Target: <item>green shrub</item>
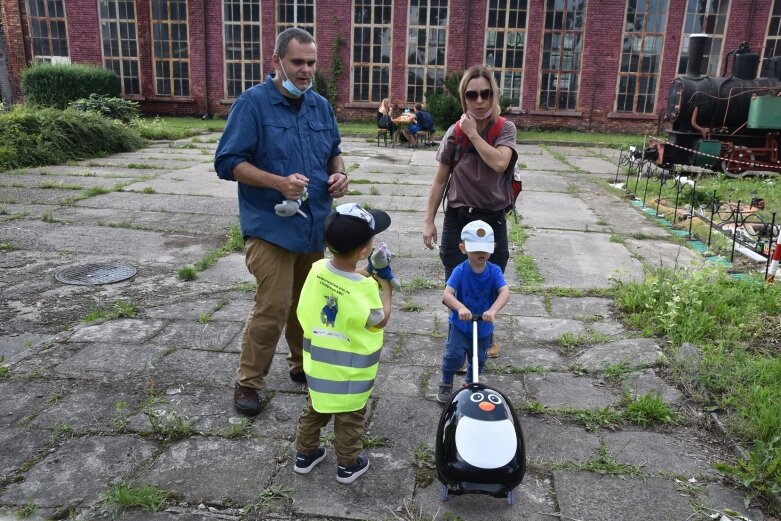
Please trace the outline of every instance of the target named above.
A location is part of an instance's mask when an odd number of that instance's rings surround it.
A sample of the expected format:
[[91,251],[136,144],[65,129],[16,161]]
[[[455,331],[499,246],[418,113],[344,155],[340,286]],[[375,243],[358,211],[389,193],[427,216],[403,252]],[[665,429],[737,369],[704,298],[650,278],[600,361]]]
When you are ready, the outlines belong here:
[[138,103],[133,101],[92,93],[88,98],[84,98],[74,101],[69,104],[69,108],[80,111],[98,113],[110,119],[118,120],[125,124],[128,124],[139,115],[138,107]]
[[88,98],[92,93],[112,97],[118,97],[120,93],[120,80],[113,72],[96,66],[83,64],[35,64],[24,70],[21,77],[21,88],[27,104],[35,105],[41,107],[66,108],[70,102],[83,98]]
[[444,132],[446,130],[459,119],[463,111],[461,105],[458,88],[463,71],[447,73],[443,79],[445,87],[444,91],[438,90],[429,90],[426,94],[426,103],[428,111],[431,113],[435,121],[435,126]]
[[110,120],[96,114],[71,110],[43,109],[34,109],[19,105],[10,112],[0,114],[0,171],[22,167],[64,163],[71,160],[77,160],[120,152],[130,151],[140,148],[144,143],[143,139],[134,131],[118,122]]

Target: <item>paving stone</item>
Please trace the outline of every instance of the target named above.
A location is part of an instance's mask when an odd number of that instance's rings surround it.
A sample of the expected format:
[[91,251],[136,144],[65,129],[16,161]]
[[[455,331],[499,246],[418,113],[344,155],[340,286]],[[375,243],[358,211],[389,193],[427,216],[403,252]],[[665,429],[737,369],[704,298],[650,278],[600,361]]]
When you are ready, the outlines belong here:
[[32,426],[48,429],[53,429],[63,425],[70,425],[75,432],[92,431],[106,432],[117,430],[122,420],[128,416],[130,412],[142,403],[145,398],[142,389],[133,389],[126,385],[111,385],[79,386],[61,398],[56,399],[43,413],[39,415],[31,422]]
[[620,519],[646,519],[651,512],[654,520],[687,520],[693,513],[686,495],[678,491],[673,481],[659,478],[629,478],[625,476],[608,476],[584,472],[553,471],[553,482],[561,514],[570,518],[594,521],[614,521]]
[[86,347],[57,366],[54,371],[57,375],[68,378],[91,379],[99,379],[104,378],[116,380],[121,380],[134,375],[143,373],[152,369],[155,365],[167,351],[166,347],[151,345],[136,345],[95,343]]
[[555,342],[562,334],[583,335],[585,332],[585,328],[583,323],[577,320],[567,319],[535,317],[522,317],[513,319],[509,326],[514,333],[514,336],[525,341],[538,341]]
[[0,496],[0,503],[22,506],[30,501],[41,507],[57,507],[87,505],[98,500],[100,496],[110,482],[117,481],[131,473],[154,455],[156,447],[153,443],[130,436],[95,436],[84,438],[75,438],[67,441],[55,452],[48,455],[24,474],[25,481],[10,484]]
[[592,346],[583,351],[574,361],[588,371],[594,372],[603,370],[609,366],[620,364],[627,364],[631,367],[653,366],[665,358],[656,340],[648,338],[638,338],[634,339],[626,339]]
[[48,380],[36,379],[9,379],[0,381],[0,396],[12,398],[0,400],[0,424],[9,426],[38,414],[49,405],[46,401],[48,397],[63,392],[64,387],[61,383]]
[[263,489],[267,487],[278,465],[278,459],[284,453],[288,443],[269,440],[247,443],[242,440],[194,437],[170,445],[158,456],[149,469],[142,473],[140,481],[181,494],[187,502],[242,506],[257,502]]
[[551,300],[551,316],[558,318],[583,319],[583,317],[591,317],[595,316],[607,318],[613,315],[612,308],[612,303],[610,299],[594,297],[553,297]]
[[180,321],[170,322],[154,339],[155,343],[164,346],[198,350],[221,351],[243,330],[243,324],[233,322],[211,321],[204,323],[193,320],[191,321]]
[[158,333],[166,324],[162,321],[158,320],[154,321],[145,321],[137,319],[124,319],[109,321],[98,325],[82,327],[76,330],[69,340],[71,342],[103,342],[110,341],[115,343],[138,344]]
[[527,415],[523,415],[520,420],[523,430],[527,461],[539,465],[543,465],[549,468],[553,466],[567,463],[582,464],[594,459],[598,456],[599,440],[597,434],[587,431],[581,426],[560,421],[554,418],[544,418]]
[[651,369],[646,369],[641,371],[637,371],[630,373],[623,379],[622,384],[633,396],[637,396],[659,394],[666,403],[677,403],[683,399],[682,393],[676,388],[668,384]]
[[52,443],[51,434],[47,431],[35,429],[5,426],[0,426],[0,483],[10,478],[12,473],[20,471],[23,464],[37,455],[41,450],[46,448]]
[[578,409],[602,408],[617,405],[621,399],[617,394],[608,389],[596,385],[594,381],[587,377],[581,377],[566,373],[548,373],[543,375],[535,374],[527,374],[525,378],[532,399],[537,401],[550,408],[561,408],[568,407]]
[[639,466],[643,472],[658,475],[664,473],[687,477],[702,477],[715,478],[717,474],[712,465],[713,452],[705,449],[709,446],[690,431],[688,440],[685,431],[672,434],[635,430],[611,431],[600,432],[600,436],[609,452],[618,462]]

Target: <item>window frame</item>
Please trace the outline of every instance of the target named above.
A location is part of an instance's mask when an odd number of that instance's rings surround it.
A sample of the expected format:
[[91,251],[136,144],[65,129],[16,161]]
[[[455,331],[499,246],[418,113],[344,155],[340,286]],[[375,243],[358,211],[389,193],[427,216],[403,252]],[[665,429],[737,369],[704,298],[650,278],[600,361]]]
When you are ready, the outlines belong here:
[[[508,0],[487,0],[486,5],[486,20],[484,46],[484,63],[494,71],[494,75],[502,95],[510,99],[510,108],[518,110],[522,109],[524,67],[527,47],[528,23],[528,0],[519,0],[518,4],[523,3],[523,8],[512,10],[507,4]],[[507,57],[510,52],[508,45],[510,34],[523,34],[520,50],[515,47],[514,52],[522,54],[521,67],[507,67]],[[504,33],[502,52],[503,62],[501,68],[495,65],[496,58],[489,62],[489,50],[498,50],[495,44],[489,47],[492,32],[497,34],[501,32]],[[503,27],[489,27],[492,10],[496,11],[497,19],[503,16]],[[510,27],[510,19],[513,14],[519,17],[522,12],[525,23],[522,27]],[[511,75],[513,86],[507,88],[505,84],[508,80],[508,74]],[[500,3],[504,3],[504,7],[491,5]],[[517,89],[515,78],[517,73]],[[508,90],[512,93],[507,95]]]
[[[708,22],[702,23],[699,31],[687,31],[687,25],[694,20],[707,18],[707,14],[690,13],[689,8],[695,0],[687,0],[680,35],[680,45],[678,51],[678,58],[676,62],[676,74],[684,74],[688,63],[688,46],[689,36],[693,34],[700,34],[706,32],[709,36],[703,56],[703,63],[706,67],[705,74],[712,76],[720,76],[723,63],[724,50],[723,45],[726,39],[729,24],[731,0],[706,0],[706,11],[713,2],[719,2],[719,6],[723,10],[712,15],[715,20],[714,25],[718,28],[719,18],[723,19],[722,28],[719,38],[714,37],[715,32],[704,29]],[[715,44],[719,50],[714,54],[713,49]],[[718,57],[714,65],[713,61],[714,56]]]
[[[291,27],[299,27],[306,30],[315,38],[315,29],[317,17],[316,0],[277,0],[275,7],[275,23],[276,35],[280,34],[284,30]],[[294,19],[291,21],[287,20],[283,21],[280,18],[280,9],[289,6],[287,5],[292,4],[294,15]],[[305,13],[311,7],[312,17],[311,22],[300,23],[298,20],[299,9],[304,9]]]
[[[42,3],[46,16],[32,15],[33,11],[38,12],[38,10],[32,8],[33,4],[36,0],[28,0],[26,3],[27,10],[28,26],[33,61],[40,62],[53,62],[51,63],[63,62],[70,63],[70,48],[67,17],[67,13],[64,0],[48,0]],[[52,24],[58,24],[58,35],[56,39],[58,41],[57,50],[61,51],[64,44],[65,54],[59,52],[54,54],[55,48],[53,41],[56,40],[52,36]],[[46,37],[35,36],[36,21],[46,25]],[[41,41],[45,41],[49,52],[48,54],[38,54],[36,51],[36,41]],[[62,16],[50,16],[49,9],[51,1],[56,4],[55,8],[56,10],[58,5],[62,12]],[[64,37],[59,36],[59,23],[64,31]]]
[[[222,0],[221,4],[222,10],[223,52],[223,93],[226,99],[236,99],[242,92],[263,81],[262,9],[261,0]],[[246,49],[246,36],[245,27],[258,26],[258,59],[247,59],[245,55]],[[228,39],[227,30],[229,25],[238,26],[240,35],[239,50],[240,56],[239,60],[228,58]],[[227,2],[238,3],[241,13],[241,19],[237,21],[233,20],[227,21],[225,6]],[[258,14],[258,21],[245,20],[245,9],[249,8],[253,2],[257,2]],[[229,67],[239,64],[240,76],[238,80],[229,78]],[[238,81],[241,87],[241,91],[234,95],[230,87],[231,82]],[[248,74],[247,66],[258,66],[258,76]]]
[[[101,50],[102,60],[104,68],[111,70],[119,77],[120,81],[121,93],[127,96],[141,96],[142,81],[138,40],[138,14],[134,0],[97,0],[98,12],[98,19],[100,26]],[[133,23],[135,36],[135,56],[124,56],[120,23]],[[116,56],[107,56],[105,52],[106,46],[103,30],[104,23],[109,23],[116,26],[117,30],[117,35],[116,44],[119,54]],[[117,18],[103,18],[101,8],[103,2],[116,5]],[[132,5],[134,17],[132,20],[128,18],[120,18],[119,2],[124,2]],[[126,73],[124,66],[125,62],[135,62],[136,76]],[[132,82],[134,77],[136,81],[137,91],[131,92],[126,89],[126,81]],[[118,71],[112,66],[107,65],[109,61],[117,62],[118,66]],[[110,45],[114,45],[113,39]]]
[[[407,7],[408,21],[407,28],[407,39],[405,57],[405,95],[404,105],[410,105],[418,102],[425,103],[425,92],[430,89],[444,90],[444,78],[447,72],[447,53],[449,33],[449,2],[445,0],[408,0]],[[412,14],[413,4],[419,4],[415,7],[426,9],[426,25],[420,25],[412,22],[413,18]],[[442,64],[431,65],[426,62],[432,50],[438,53],[442,52]],[[445,13],[443,24],[431,25],[432,14],[435,10],[440,13],[443,9]],[[409,83],[414,70],[422,69],[422,86],[418,86],[417,83]],[[422,48],[423,59],[421,63],[410,63],[411,52],[414,47],[415,55],[419,59]],[[434,81],[440,80],[438,84],[429,85],[429,71],[435,71]],[[417,44],[422,29],[425,33],[425,43],[423,47]],[[436,40],[437,44],[432,47],[431,40]],[[416,45],[410,45],[411,41]]]
[[[350,63],[350,102],[379,104],[385,98],[390,97],[392,77],[393,13],[393,0],[352,0],[352,39]],[[371,41],[367,44],[360,43],[362,47],[368,47],[369,61],[356,61],[356,47],[357,43],[356,32],[359,28],[369,31]],[[377,31],[389,35],[389,41],[387,45],[387,62],[373,60],[377,48],[382,59],[385,45],[374,41]],[[362,6],[369,6],[371,13],[369,23],[356,23],[356,12],[359,6],[360,1]],[[390,9],[390,21],[386,23],[376,23],[374,14],[376,9]],[[368,94],[365,98],[356,96],[356,88],[364,84]],[[359,81],[358,69],[367,69],[368,81]],[[378,99],[374,99],[373,92],[379,88]],[[388,79],[383,83],[383,77]]]
[[[771,8],[766,29],[764,33],[765,37],[765,44],[763,47],[761,59],[760,76],[766,77],[768,72],[769,60],[773,58],[781,55],[781,0],[774,0],[773,4]],[[775,34],[771,35],[771,30],[775,26]],[[772,51],[770,47],[771,41],[773,44]]]
[[[582,71],[583,46],[585,39],[585,23],[588,7],[587,0],[582,1],[582,11],[568,9],[570,3],[566,1],[564,10],[556,9],[557,0],[545,0],[540,46],[540,57],[538,89],[536,99],[536,109],[542,111],[574,112],[578,110],[580,82]],[[549,19],[549,11],[552,20],[551,25],[555,24],[557,18],[565,19],[571,11],[575,17],[580,17],[580,25],[577,30],[565,29],[546,29]],[[545,56],[546,52],[558,56],[558,68],[545,67]],[[566,68],[562,67],[566,55],[571,55],[573,62],[572,67]],[[549,98],[552,94],[556,106],[550,106],[549,102],[543,103],[543,96]],[[550,51],[546,49],[545,39],[550,35],[551,43]],[[553,83],[549,80],[555,81],[555,89],[542,89],[547,84]],[[566,48],[566,42],[569,38],[573,43],[570,48]],[[562,42],[555,47],[553,41],[558,39]],[[561,104],[562,96],[566,96],[566,103]],[[577,85],[571,89],[573,82]],[[559,17],[555,13],[562,13]],[[554,9],[548,9],[552,5]]]
[[[625,114],[654,114],[658,103],[662,62],[664,52],[665,30],[669,8],[669,0],[656,0],[659,5],[656,13],[651,14],[649,10],[651,2],[645,2],[646,11],[639,13],[640,19],[644,21],[642,31],[628,31],[627,28],[630,24],[629,2],[626,3],[624,18],[624,30],[622,34],[622,44],[616,77],[616,92],[614,104],[614,112]],[[629,82],[633,79],[634,83],[631,106],[631,110],[626,110],[625,103],[621,107],[620,100],[622,93],[621,87],[623,78]],[[627,55],[631,65],[632,57],[637,57],[638,64],[637,71],[622,71]],[[641,70],[644,59],[654,57],[655,67],[654,72],[645,72]],[[651,37],[658,45],[654,45],[654,54],[646,53],[646,45]],[[653,82],[653,88],[647,88],[642,92],[642,83],[649,80]],[[657,31],[647,30],[652,16]],[[636,110],[641,99],[645,99],[644,110]],[[630,53],[625,52],[626,43],[630,38]],[[648,96],[652,98],[649,110],[647,101]],[[638,18],[638,11],[635,11],[633,18]],[[629,97],[629,89],[626,89],[625,96]],[[635,49],[639,40],[641,48]]]
[[[154,90],[155,96],[167,98],[191,98],[191,73],[189,31],[189,5],[188,0],[149,0],[149,23]],[[183,4],[185,16],[184,23],[187,37],[183,40],[173,40],[170,29],[173,24],[181,25],[181,20],[170,18],[170,7],[172,3]],[[155,24],[168,25],[168,38],[162,42],[166,44],[169,57],[156,57],[158,39],[155,38]],[[158,63],[169,64],[168,76],[166,81],[170,89],[170,93],[161,93],[159,88],[161,79],[158,73]],[[154,18],[154,2],[163,2],[167,5],[168,18],[160,21]],[[174,58],[173,53],[173,41],[185,41],[187,58]],[[187,77],[175,76],[176,64],[186,63],[187,69]],[[181,82],[182,86],[186,87],[186,93],[176,94],[177,81]]]

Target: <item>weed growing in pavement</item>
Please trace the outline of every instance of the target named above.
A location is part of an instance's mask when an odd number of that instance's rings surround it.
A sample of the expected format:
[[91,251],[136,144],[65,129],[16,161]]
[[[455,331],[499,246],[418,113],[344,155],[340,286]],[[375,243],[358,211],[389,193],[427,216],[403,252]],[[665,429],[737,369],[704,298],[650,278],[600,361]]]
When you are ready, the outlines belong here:
[[141,191],[145,194],[154,194],[156,193],[154,189],[151,186],[147,186]]
[[542,403],[538,401],[527,401],[523,403],[518,407],[522,412],[524,412],[535,415],[539,415],[543,414],[548,411],[548,407]]
[[415,276],[410,280],[402,283],[402,289],[409,291],[414,291],[418,290],[438,288],[439,285],[425,279],[421,277]]
[[380,191],[379,190],[376,186],[372,186],[371,188],[370,186],[370,192],[369,190],[370,195],[380,195]]
[[103,503],[111,507],[119,509],[138,507],[147,512],[156,512],[161,510],[164,506],[167,500],[175,496],[169,491],[159,489],[153,485],[134,486],[127,483],[121,483],[112,486],[105,492],[102,499]]
[[4,379],[8,377],[10,373],[10,366],[4,364],[5,359],[3,355],[0,355],[0,379]]
[[611,456],[604,442],[600,442],[597,458],[581,464],[575,464],[569,463],[562,465],[562,468],[570,470],[587,471],[605,475],[628,476],[638,476],[641,472],[641,467],[639,466],[620,463]]
[[403,303],[399,308],[403,311],[414,312],[418,312],[423,311],[424,307],[422,305],[414,303],[411,299],[405,299]]
[[426,442],[422,442],[412,448],[415,469],[416,483],[422,487],[426,487],[433,483],[435,475],[435,454]]
[[624,398],[626,410],[625,416],[627,420],[643,427],[655,425],[673,423],[676,419],[676,414],[669,405],[665,403],[661,395],[658,392],[634,397],[625,392]]
[[[418,505],[414,500],[409,500],[405,498],[401,507],[393,509],[387,507],[387,509],[393,517],[394,519],[402,521],[436,521],[439,514],[439,507],[433,516],[430,516],[424,513],[422,505]],[[462,521],[460,517],[448,511],[443,518],[444,521]]]
[[231,423],[229,428],[225,435],[228,438],[250,438],[252,435],[251,427],[252,425],[252,420],[247,417],[241,417],[237,423]]
[[203,312],[205,313],[201,313],[197,321],[202,324],[206,324],[210,322],[213,318],[208,314],[210,313]]
[[154,410],[146,413],[152,427],[152,432],[159,437],[165,442],[172,442],[181,440],[192,436],[195,432],[192,424],[188,419],[180,417],[173,411],[168,413],[164,410]]
[[114,414],[112,420],[112,427],[120,432],[124,432],[128,426],[128,416],[130,412],[128,402],[124,401],[119,401],[114,404]]
[[20,249],[20,247],[14,244],[9,241],[2,241],[4,242],[0,242],[0,251],[12,251]]
[[623,413],[611,407],[598,408],[569,411],[569,415],[578,421],[583,424],[584,428],[589,431],[596,431],[603,428],[615,430],[619,428],[623,420]]
[[546,281],[540,273],[533,258],[528,255],[514,255],[513,259],[515,263],[515,271],[522,284],[528,286],[536,286]]
[[760,440],[755,443],[746,460],[740,460],[734,465],[723,463],[716,464],[716,468],[722,472],[732,476],[740,481],[748,490],[747,498],[748,502],[761,495],[769,498],[781,494],[781,466],[779,462],[781,458],[781,437],[776,436],[766,443]]
[[191,281],[197,279],[197,272],[195,267],[189,266],[185,266],[180,268],[177,273],[179,278],[184,281]]
[[612,234],[609,238],[609,242],[620,244],[624,244],[626,242],[626,238],[620,235]]
[[292,505],[293,499],[292,494],[294,490],[281,485],[280,486],[270,487],[261,490],[258,502],[245,506],[242,510],[245,514],[256,513],[266,513],[271,510],[275,502],[282,502],[287,505]]
[[228,233],[226,243],[220,248],[210,252],[202,259],[196,262],[194,266],[186,266],[179,269],[178,273],[179,279],[187,281],[197,279],[197,272],[203,271],[213,265],[221,258],[233,252],[241,252],[244,248],[243,236],[240,228],[238,224],[231,226]]
[[24,505],[16,510],[15,514],[20,518],[27,518],[34,515],[37,511],[38,507],[33,501],[29,501]]
[[361,440],[363,448],[370,449],[375,448],[382,447],[387,445],[389,440],[383,437],[369,436],[365,435]]
[[100,307],[92,309],[85,318],[85,322],[92,322],[100,320],[112,320],[120,318],[131,318],[137,315],[138,311],[137,306],[130,301],[122,300],[114,303],[107,307]]
[[326,447],[332,447],[335,440],[335,435],[332,431],[328,433],[320,435],[320,439],[321,445],[322,445]]
[[608,365],[603,369],[603,373],[606,379],[612,383],[619,384],[623,381],[627,374],[634,370],[627,361],[622,361],[617,363]]
[[72,424],[67,422],[63,422],[55,425],[51,435],[55,438],[65,437],[65,436],[73,434],[74,430]]
[[355,196],[364,195],[362,194],[364,193],[359,190],[353,189],[349,189],[346,193],[347,196]]
[[251,292],[255,292],[257,288],[257,284],[254,282],[242,281],[244,282],[240,282],[237,286],[237,289],[240,291],[249,293]]

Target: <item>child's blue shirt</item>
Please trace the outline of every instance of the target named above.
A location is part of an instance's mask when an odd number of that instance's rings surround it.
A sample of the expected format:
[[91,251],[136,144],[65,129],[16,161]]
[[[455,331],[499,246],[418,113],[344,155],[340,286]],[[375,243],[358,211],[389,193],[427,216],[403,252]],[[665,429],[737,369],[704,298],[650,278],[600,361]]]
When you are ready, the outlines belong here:
[[[482,273],[478,274],[473,271],[467,259],[454,268],[447,282],[447,286],[455,289],[455,297],[471,311],[474,317],[480,317],[495,301],[499,290],[507,285],[500,267],[488,261]],[[468,336],[472,337],[472,326],[471,321],[459,320],[457,311],[451,310],[449,320],[459,331]],[[493,333],[494,323],[478,321],[478,338],[483,338]]]

